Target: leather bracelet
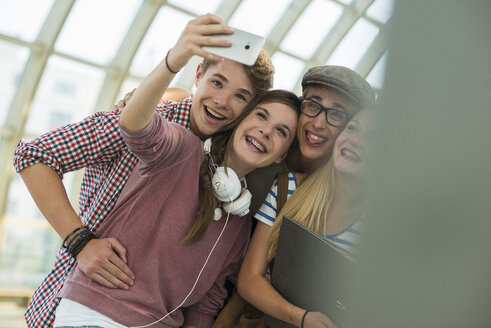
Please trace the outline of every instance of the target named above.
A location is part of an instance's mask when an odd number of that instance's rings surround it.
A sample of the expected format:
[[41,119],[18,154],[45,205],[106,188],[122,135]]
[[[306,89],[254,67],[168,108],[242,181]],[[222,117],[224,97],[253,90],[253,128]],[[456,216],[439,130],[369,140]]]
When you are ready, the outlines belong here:
[[87,228],[83,225],[75,229],[65,237],[62,243],[62,247],[63,247],[67,248],[66,244],[69,238],[76,233],[81,230]]
[[165,63],[167,68],[171,73],[176,74],[182,69],[178,69],[177,71],[172,70],[169,65],[168,62],[168,56],[170,52],[170,50],[172,50],[172,48],[168,50],[168,51],[165,57]]
[[304,327],[304,323],[306,316],[310,311],[306,310],[302,317],[301,322],[301,326],[299,327],[303,328]]

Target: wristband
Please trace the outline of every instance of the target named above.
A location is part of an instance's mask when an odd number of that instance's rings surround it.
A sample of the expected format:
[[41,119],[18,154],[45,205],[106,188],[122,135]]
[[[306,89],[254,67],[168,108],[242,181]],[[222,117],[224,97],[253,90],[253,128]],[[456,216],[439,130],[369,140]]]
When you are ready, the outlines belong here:
[[299,327],[303,328],[304,327],[304,323],[306,316],[310,311],[306,310],[302,317],[301,322],[301,326]]
[[71,236],[77,232],[85,228],[87,228],[83,225],[75,229],[69,234],[65,237],[62,243],[62,246],[66,248],[67,248],[66,243]]
[[165,63],[167,68],[171,73],[176,74],[182,69],[178,69],[177,71],[172,70],[169,65],[168,62],[168,56],[170,52],[170,50],[173,48],[169,49],[165,57]]

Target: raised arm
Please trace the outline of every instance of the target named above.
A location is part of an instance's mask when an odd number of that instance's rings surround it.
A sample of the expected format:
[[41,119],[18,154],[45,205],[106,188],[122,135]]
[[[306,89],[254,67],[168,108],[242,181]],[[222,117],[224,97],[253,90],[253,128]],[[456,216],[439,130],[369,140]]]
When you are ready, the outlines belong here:
[[[270,283],[266,280],[265,276],[267,268],[267,255],[268,249],[267,240],[271,227],[262,222],[258,222],[239,273],[237,289],[240,295],[247,301],[265,313],[276,318],[299,327],[306,310],[299,307],[291,303],[281,296]],[[327,327],[331,328],[336,326],[324,314],[317,312],[309,312],[304,321],[303,328],[322,328]]]
[[189,60],[194,54],[211,60],[219,60],[218,57],[203,50],[201,46],[205,45],[224,46],[230,46],[230,42],[210,36],[216,34],[231,34],[233,30],[225,26],[223,22],[219,17],[208,14],[190,21],[186,26],[177,42],[162,61],[157,66],[140,84],[121,115],[120,121],[120,125],[124,128],[131,131],[137,131],[143,129],[151,121],[155,109],[161,98],[175,75]]

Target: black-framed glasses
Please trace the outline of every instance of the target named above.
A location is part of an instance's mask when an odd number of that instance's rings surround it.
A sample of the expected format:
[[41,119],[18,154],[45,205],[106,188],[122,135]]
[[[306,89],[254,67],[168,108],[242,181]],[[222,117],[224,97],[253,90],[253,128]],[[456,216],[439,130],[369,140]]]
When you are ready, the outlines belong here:
[[352,117],[352,115],[337,109],[324,107],[316,101],[306,97],[299,97],[301,102],[301,112],[309,117],[317,117],[321,112],[325,112],[326,122],[331,125],[337,127],[343,127],[349,122]]

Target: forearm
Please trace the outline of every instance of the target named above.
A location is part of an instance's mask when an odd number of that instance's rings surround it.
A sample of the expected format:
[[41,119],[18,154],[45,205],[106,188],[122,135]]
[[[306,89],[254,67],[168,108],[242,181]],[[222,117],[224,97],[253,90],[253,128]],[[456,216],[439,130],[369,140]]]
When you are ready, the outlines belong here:
[[156,107],[160,101],[162,95],[169,85],[175,75],[168,70],[164,59],[160,63],[141,83],[131,98],[124,111],[122,111],[120,118],[120,125],[125,128],[131,131],[137,131],[143,129],[151,120]]
[[40,210],[47,220],[57,232],[61,238],[64,238],[76,228],[82,225],[80,218],[72,207],[61,179],[56,172],[44,164],[38,163],[24,169],[19,173],[33,199]]
[[280,320],[293,324],[298,327],[300,326],[301,320],[305,310],[296,306],[283,298],[265,278],[260,276],[254,276],[246,278],[242,275],[239,277],[237,289],[240,295],[247,301],[263,312]]
[[253,235],[239,273],[237,286],[239,293],[243,298],[263,312],[276,318],[300,327],[301,319],[305,310],[295,306],[281,296],[266,279],[265,276],[268,264],[267,262],[268,244],[267,242],[271,227],[262,222],[258,221]]

